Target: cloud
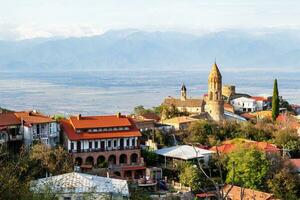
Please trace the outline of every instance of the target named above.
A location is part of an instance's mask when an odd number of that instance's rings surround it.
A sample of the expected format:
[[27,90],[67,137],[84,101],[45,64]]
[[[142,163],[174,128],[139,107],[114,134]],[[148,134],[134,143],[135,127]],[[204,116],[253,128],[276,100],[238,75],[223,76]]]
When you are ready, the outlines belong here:
[[20,25],[19,26],[10,24],[0,24],[0,39],[3,40],[21,40],[35,38],[40,38],[63,37],[75,37],[90,36],[102,34],[104,31],[96,27],[85,25],[78,25],[58,26],[56,25],[44,27],[40,27],[36,25],[32,24]]

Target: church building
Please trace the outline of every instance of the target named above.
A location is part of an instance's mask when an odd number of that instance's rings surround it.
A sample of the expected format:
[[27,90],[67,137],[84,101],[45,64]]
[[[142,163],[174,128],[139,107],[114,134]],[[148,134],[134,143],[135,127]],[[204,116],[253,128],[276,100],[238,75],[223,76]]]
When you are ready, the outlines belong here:
[[185,111],[193,115],[199,115],[202,119],[203,117],[211,119],[217,121],[222,121],[224,118],[224,102],[222,92],[222,76],[220,72],[216,63],[214,63],[208,78],[208,94],[202,98],[187,98],[187,90],[185,84],[182,85],[180,98],[176,98],[170,97],[164,99],[163,105],[170,106],[168,107],[174,106],[180,111]]

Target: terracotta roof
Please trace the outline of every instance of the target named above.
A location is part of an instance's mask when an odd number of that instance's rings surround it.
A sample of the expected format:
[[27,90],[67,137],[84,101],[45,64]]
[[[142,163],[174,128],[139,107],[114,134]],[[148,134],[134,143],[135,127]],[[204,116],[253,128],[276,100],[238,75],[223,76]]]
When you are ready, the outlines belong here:
[[170,98],[170,97],[165,99],[163,104],[168,106],[172,106],[173,105],[177,107],[201,107],[203,100],[201,99],[190,99],[188,98],[184,101],[180,100],[182,99]]
[[241,115],[241,116],[247,119],[253,119],[257,117],[249,113],[244,113],[242,114]]
[[238,144],[241,144],[247,146],[252,146],[257,148],[263,151],[268,152],[277,152],[281,150],[275,146],[277,145],[270,144],[272,143],[263,142],[259,142],[255,141],[245,140],[238,142],[238,143],[232,140],[230,142],[230,140],[228,141],[224,141],[226,142],[222,144],[224,145],[217,146],[213,146],[213,147],[209,149],[212,151],[217,152],[217,150],[221,153],[229,153],[233,151],[237,148]]
[[[97,132],[86,132],[76,133],[76,129],[73,125],[71,119],[67,119],[61,120],[61,125],[63,130],[67,137],[71,140],[78,140],[99,139],[117,138],[130,137],[139,137],[142,135],[141,134],[132,121],[133,120],[124,116],[120,118],[118,118],[115,116],[93,116],[91,117],[84,117],[88,119],[88,123],[84,123],[84,126],[81,125],[77,127],[83,128],[92,128],[99,127],[100,124],[102,128],[103,127],[114,127],[111,125],[115,124],[115,127],[119,127],[126,124],[127,127],[129,127],[129,130],[119,131]],[[106,119],[103,122],[102,119]],[[109,119],[113,119],[110,122]]]
[[268,99],[264,97],[258,96],[253,96],[249,98],[256,100],[257,101],[268,101]]
[[32,111],[24,111],[20,112],[6,113],[0,114],[0,126],[19,125],[21,124],[21,120],[22,120],[27,124],[37,124],[53,122],[55,121],[50,117],[43,115],[39,113],[36,113]]
[[160,119],[160,118],[157,114],[153,113],[148,113],[141,115],[144,119],[151,119],[157,121],[161,120]]
[[20,125],[21,123],[20,119],[16,117],[14,113],[1,113],[0,116],[0,126],[5,126],[16,125]]
[[81,118],[75,117],[74,116],[70,117],[70,121],[74,127],[75,128],[79,129],[86,128],[95,128],[114,127],[119,127],[130,126],[131,124],[127,117],[122,115],[119,116],[119,117],[116,115],[110,115],[108,116],[81,116]]
[[217,152],[224,153],[228,153],[232,152],[235,148],[235,145],[233,144],[223,144],[225,145],[218,146],[214,146],[208,150],[210,150],[215,152],[219,151]]
[[289,159],[289,160],[295,168],[300,169],[300,159]]
[[182,117],[176,117],[162,121],[164,122],[162,123],[169,124],[167,123],[171,124],[175,124],[188,123],[196,121],[198,121],[198,119],[195,119],[190,117],[184,116],[180,116]]
[[[251,189],[243,188],[244,192],[244,194],[243,199],[247,199],[264,200],[268,200],[275,199],[274,195],[272,194],[259,191]],[[240,200],[241,198],[241,187],[235,186],[234,185],[230,191],[231,185],[227,185],[222,189],[224,189],[224,193],[228,193],[229,191],[228,197],[232,200]]]
[[27,112],[28,111],[25,111],[21,112],[15,112],[15,115],[20,119],[24,120],[26,122],[24,123],[33,124],[37,124],[46,123],[55,122],[55,120],[48,116],[43,115],[39,113],[31,111]]

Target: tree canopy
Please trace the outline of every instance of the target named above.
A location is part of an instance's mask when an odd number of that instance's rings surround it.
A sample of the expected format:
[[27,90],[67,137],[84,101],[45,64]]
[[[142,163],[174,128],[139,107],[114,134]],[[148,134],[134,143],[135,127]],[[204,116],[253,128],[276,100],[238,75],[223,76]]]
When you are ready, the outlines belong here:
[[254,189],[259,189],[263,188],[264,181],[269,170],[269,162],[264,152],[262,152],[253,148],[244,148],[242,147],[238,150],[233,152],[228,155],[228,161],[227,166],[228,174],[226,180],[227,183],[233,183],[239,186]]

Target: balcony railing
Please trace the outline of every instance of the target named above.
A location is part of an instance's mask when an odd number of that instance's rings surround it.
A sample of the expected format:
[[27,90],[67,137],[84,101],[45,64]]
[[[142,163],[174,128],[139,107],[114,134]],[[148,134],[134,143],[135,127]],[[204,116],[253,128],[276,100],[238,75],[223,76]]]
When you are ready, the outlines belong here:
[[24,139],[23,138],[23,136],[21,135],[9,135],[10,142],[11,141],[15,141]]
[[113,147],[107,148],[109,147],[105,148],[94,148],[90,149],[74,150],[69,150],[69,153],[81,153],[94,152],[98,152],[113,151],[127,150],[131,150],[140,149],[140,147],[138,146],[131,146],[129,147],[119,147],[111,148]]

